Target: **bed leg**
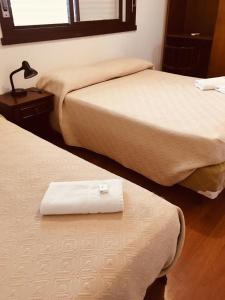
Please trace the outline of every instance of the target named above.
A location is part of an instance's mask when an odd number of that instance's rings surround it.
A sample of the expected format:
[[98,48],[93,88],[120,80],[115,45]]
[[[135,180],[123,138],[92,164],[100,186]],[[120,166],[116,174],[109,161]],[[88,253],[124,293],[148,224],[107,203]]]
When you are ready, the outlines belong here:
[[147,289],[146,294],[144,300],[165,300],[165,296],[164,298],[165,293],[165,289],[167,282],[167,276],[162,276],[164,277],[159,278]]
[[167,283],[168,279],[166,275],[158,279],[162,284],[167,285]]

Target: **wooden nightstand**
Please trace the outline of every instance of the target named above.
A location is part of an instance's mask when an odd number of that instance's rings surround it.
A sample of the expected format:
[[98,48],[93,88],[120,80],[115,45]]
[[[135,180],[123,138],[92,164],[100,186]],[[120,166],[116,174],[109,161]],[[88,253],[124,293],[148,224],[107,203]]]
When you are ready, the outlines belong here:
[[36,90],[33,88],[27,89],[27,95],[23,97],[14,97],[9,93],[4,94],[0,96],[0,113],[10,121],[38,135],[44,137],[48,132],[50,128],[49,123],[49,114],[53,109],[53,94],[43,91],[34,91]]

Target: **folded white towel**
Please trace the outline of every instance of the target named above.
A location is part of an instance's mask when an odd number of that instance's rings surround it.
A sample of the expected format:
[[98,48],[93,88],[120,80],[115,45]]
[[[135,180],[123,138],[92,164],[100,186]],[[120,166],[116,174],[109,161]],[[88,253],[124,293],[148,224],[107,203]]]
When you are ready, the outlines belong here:
[[225,85],[225,78],[224,76],[222,77],[218,77],[206,79],[199,79],[195,81],[195,86],[200,89],[205,91],[206,90],[213,90],[217,88],[222,85]]
[[221,93],[225,94],[225,85],[221,86],[219,86],[216,90]]
[[66,214],[78,214],[101,213],[110,213],[123,211],[123,195],[122,180],[118,179],[114,179],[110,180],[85,181],[67,182],[54,182],[50,183],[49,187],[45,194],[41,203],[40,209],[41,215]]

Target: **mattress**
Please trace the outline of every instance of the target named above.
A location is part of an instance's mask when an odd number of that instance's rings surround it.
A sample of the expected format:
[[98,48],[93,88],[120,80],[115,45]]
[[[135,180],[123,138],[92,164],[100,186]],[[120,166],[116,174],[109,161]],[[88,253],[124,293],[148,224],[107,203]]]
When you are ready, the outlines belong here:
[[72,138],[66,141],[72,146],[81,146],[113,158],[126,166],[163,185],[171,185],[182,182],[185,186],[197,191],[221,191],[225,185],[225,172],[224,168],[225,154],[225,96],[213,91],[207,94],[192,87],[193,79],[151,70],[147,70],[136,74],[75,91],[67,94],[64,104],[64,119]]
[[[153,70],[142,63],[142,69],[131,70],[125,73],[118,72],[118,76],[110,70],[108,75],[102,65],[93,69],[91,81],[87,72],[89,81],[85,80],[85,72],[72,70],[45,77],[41,80],[40,86],[56,94],[56,107],[54,119],[59,120],[60,130],[67,145],[83,147],[107,156],[162,185],[171,186],[178,183],[183,183],[189,177],[189,182],[185,184],[194,189],[202,192],[203,185],[198,186],[196,180],[201,174],[205,175],[207,171],[195,172],[206,167],[219,165],[225,162],[225,96],[215,91],[202,92],[194,86],[195,78],[187,77]],[[211,192],[223,190],[224,181],[221,185],[221,176],[218,172],[217,183],[211,191],[212,184],[205,185],[203,191]],[[102,72],[104,76],[99,76]],[[209,178],[203,182],[206,183]]]
[[213,165],[201,168],[198,169],[188,177],[179,184],[183,186],[198,192],[208,197],[213,199],[217,197],[224,188],[225,186],[225,162],[223,162],[223,163],[215,165]]
[[12,299],[22,300],[26,299],[101,300],[122,300],[126,299],[139,300],[143,299],[147,288],[156,278],[168,273],[180,254],[182,248],[184,236],[184,222],[181,210],[155,195],[125,180],[123,181],[125,208],[123,213],[95,215],[77,215],[42,217],[39,212],[40,202],[48,186],[51,181],[64,181],[102,179],[116,178],[116,176],[50,144],[0,117],[0,134],[1,138],[0,157],[0,230],[1,234],[0,253],[0,283],[1,299],[7,300]]

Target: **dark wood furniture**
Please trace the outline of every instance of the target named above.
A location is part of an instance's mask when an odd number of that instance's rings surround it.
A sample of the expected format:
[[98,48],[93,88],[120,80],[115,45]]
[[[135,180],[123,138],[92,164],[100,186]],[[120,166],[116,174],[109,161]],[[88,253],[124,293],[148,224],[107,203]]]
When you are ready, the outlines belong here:
[[23,97],[14,97],[9,93],[4,94],[0,96],[0,114],[10,121],[40,136],[44,137],[45,135],[49,135],[50,126],[49,123],[49,114],[53,108],[53,94],[48,93],[44,91],[39,91],[33,88],[29,88],[31,89],[27,89],[27,95]]
[[214,36],[211,58],[209,70],[209,76],[213,77],[214,76],[225,76],[225,0],[220,0],[219,9],[216,25]]
[[163,64],[163,70],[168,72],[197,77],[207,77],[213,40],[219,5],[219,0],[168,0],[168,8],[164,51]]

